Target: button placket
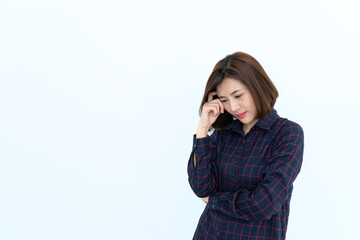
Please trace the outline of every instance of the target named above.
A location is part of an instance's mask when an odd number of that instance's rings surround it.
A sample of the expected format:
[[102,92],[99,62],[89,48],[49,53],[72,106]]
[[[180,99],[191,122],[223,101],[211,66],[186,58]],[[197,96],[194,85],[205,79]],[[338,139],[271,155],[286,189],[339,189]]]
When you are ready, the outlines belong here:
[[[245,150],[245,146],[246,142],[245,140],[242,140],[241,144],[241,148],[242,152]],[[241,155],[241,153],[236,160],[235,158],[233,161],[233,163],[238,163],[240,159]]]

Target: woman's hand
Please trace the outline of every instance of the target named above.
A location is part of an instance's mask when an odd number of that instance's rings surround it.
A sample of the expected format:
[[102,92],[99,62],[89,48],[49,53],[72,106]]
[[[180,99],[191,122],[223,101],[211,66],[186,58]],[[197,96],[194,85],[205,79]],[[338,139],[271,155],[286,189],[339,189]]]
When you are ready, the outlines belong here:
[[[203,105],[202,109],[202,113],[201,115],[197,133],[199,133],[200,136],[197,135],[198,138],[203,137],[207,136],[207,131],[209,130],[211,126],[216,120],[221,113],[224,113],[224,107],[222,103],[219,99],[214,99],[214,96],[218,93],[215,91],[209,93],[208,97],[208,101]],[[202,135],[206,134],[203,136]]]
[[206,197],[201,199],[207,204],[209,200],[209,197]]

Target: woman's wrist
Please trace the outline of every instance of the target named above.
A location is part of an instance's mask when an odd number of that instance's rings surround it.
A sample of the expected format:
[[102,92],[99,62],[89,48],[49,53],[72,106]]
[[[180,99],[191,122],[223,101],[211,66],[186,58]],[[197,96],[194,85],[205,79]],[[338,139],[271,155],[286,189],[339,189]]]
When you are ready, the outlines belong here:
[[196,134],[196,138],[203,138],[208,136],[208,129],[204,128],[200,128],[200,130],[198,127]]

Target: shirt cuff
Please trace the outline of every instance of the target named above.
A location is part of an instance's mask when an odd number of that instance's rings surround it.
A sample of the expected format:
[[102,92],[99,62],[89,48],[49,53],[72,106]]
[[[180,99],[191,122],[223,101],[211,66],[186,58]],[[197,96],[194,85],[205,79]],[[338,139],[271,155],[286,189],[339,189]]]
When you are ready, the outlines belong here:
[[206,137],[200,138],[196,138],[196,134],[194,134],[193,137],[193,150],[198,146],[199,146],[203,147],[209,145],[210,147],[210,137],[207,135]]
[[221,192],[215,192],[209,196],[208,205],[211,210],[218,210],[223,206],[221,206],[222,204],[220,200],[220,198]]

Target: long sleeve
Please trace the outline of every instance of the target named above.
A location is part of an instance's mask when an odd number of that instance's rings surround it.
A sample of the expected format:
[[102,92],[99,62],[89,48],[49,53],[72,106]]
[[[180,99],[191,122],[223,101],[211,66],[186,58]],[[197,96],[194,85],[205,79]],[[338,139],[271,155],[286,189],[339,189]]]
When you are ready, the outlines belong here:
[[279,130],[278,137],[276,139],[273,153],[266,168],[262,179],[256,188],[252,191],[243,188],[235,192],[214,192],[209,198],[209,208],[220,212],[231,217],[249,221],[253,220],[270,219],[274,214],[278,212],[283,204],[290,200],[293,183],[300,171],[302,163],[304,144],[304,137],[302,128],[298,124],[291,122]]
[[[210,138],[209,136],[202,138],[196,138],[196,134],[193,135],[193,146],[188,163],[188,180],[193,191],[199,197],[206,197],[215,191],[217,184],[217,176],[214,162],[216,159],[218,136],[219,132],[215,129]],[[194,158],[195,157],[196,163],[194,166]]]

